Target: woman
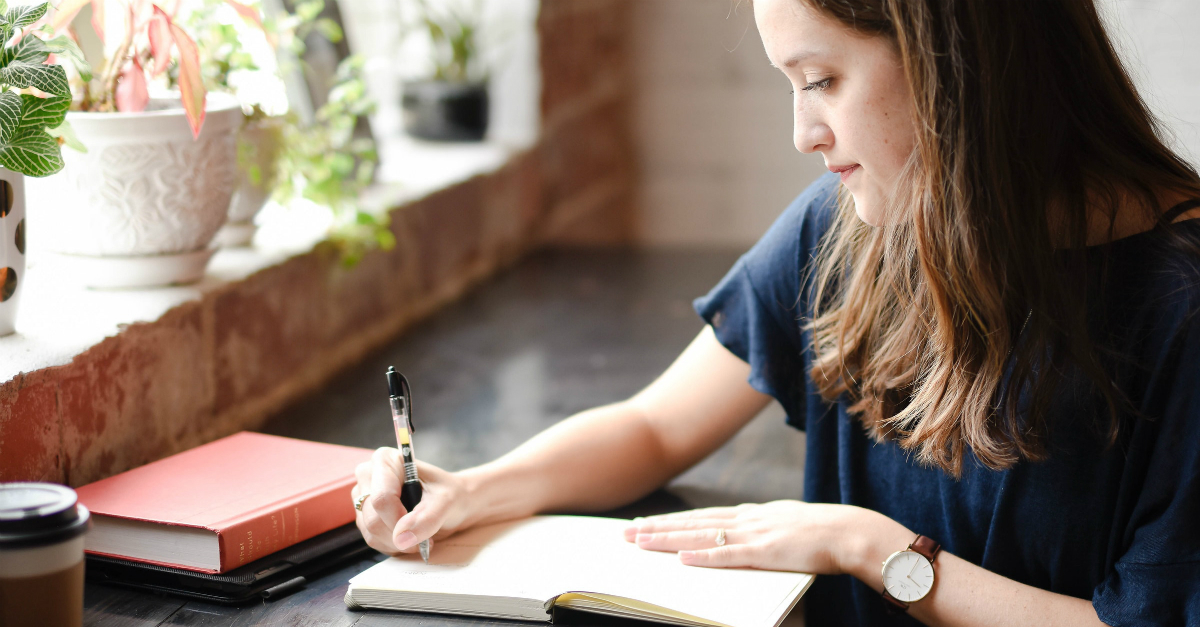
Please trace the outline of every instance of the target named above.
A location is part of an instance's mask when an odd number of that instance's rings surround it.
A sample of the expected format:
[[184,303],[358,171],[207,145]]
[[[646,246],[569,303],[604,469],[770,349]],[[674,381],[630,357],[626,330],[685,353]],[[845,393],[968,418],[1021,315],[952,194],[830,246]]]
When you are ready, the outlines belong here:
[[[372,546],[390,554],[473,525],[549,511],[603,511],[640,498],[711,453],[774,398],[785,407],[790,425],[808,431],[804,501],[783,501],[654,517],[632,523],[625,537],[644,549],[676,552],[685,565],[793,570],[822,574],[808,594],[808,624],[1029,625],[1200,624],[1200,380],[1200,209],[1200,178],[1157,138],[1155,124],[1121,67],[1090,0],[754,0],[755,15],[769,58],[794,85],[795,146],[803,152],[820,152],[833,173],[814,183],[696,308],[709,325],[657,381],[628,401],[576,414],[492,463],[455,473],[423,465],[427,497],[409,514],[399,504],[396,454],[385,448],[360,469],[354,497],[368,495],[357,523]],[[927,561],[880,564],[914,543]]]

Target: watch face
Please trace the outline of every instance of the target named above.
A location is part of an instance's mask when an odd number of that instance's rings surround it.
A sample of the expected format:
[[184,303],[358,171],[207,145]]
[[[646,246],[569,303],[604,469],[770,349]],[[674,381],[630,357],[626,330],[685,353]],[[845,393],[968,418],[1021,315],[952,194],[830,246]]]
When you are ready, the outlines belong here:
[[910,603],[922,599],[931,589],[934,582],[934,571],[932,565],[926,557],[910,550],[894,553],[885,563],[883,569],[883,581],[885,589],[894,598],[903,602]]

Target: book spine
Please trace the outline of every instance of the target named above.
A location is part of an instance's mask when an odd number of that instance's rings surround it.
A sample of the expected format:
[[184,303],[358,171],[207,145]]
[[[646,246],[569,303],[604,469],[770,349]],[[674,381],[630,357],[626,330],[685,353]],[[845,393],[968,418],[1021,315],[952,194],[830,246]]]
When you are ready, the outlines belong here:
[[261,558],[327,531],[354,521],[355,514],[349,493],[355,480],[351,478],[294,499],[259,510],[215,529],[220,542],[221,573]]

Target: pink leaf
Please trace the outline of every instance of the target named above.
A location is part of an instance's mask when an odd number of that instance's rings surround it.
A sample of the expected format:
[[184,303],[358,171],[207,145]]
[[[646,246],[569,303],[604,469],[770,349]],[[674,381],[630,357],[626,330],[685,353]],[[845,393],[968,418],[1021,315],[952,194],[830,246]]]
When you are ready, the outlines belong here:
[[169,18],[156,5],[155,12],[148,24],[148,35],[151,52],[154,62],[151,72],[151,76],[159,76],[169,65],[172,42],[172,36],[169,23]]
[[98,35],[102,43],[105,37],[104,24],[104,10],[105,0],[92,0],[92,17],[91,21],[93,28]]
[[199,52],[195,43],[183,29],[167,19],[179,54],[179,74],[178,81],[181,93],[181,99],[195,138],[199,136],[205,117],[206,92],[201,75]]
[[134,57],[122,72],[116,90],[116,104],[119,112],[139,112],[144,110],[149,101],[149,97],[144,71],[135,57]]
[[234,0],[226,0],[226,3],[235,9],[238,14],[255,25],[261,30],[265,30],[263,23],[257,11],[253,8]]
[[55,10],[51,23],[55,31],[60,30],[71,22],[81,9],[85,5],[94,0],[63,0]]

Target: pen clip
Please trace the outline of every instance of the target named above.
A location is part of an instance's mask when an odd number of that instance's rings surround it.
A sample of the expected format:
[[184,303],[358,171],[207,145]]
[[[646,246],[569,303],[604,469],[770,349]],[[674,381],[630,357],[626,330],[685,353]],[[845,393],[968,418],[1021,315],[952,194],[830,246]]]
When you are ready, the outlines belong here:
[[399,397],[403,399],[407,423],[406,428],[415,433],[415,427],[412,420],[412,404],[410,387],[406,378],[404,375],[396,371],[393,366],[389,366],[386,374],[390,397]]

